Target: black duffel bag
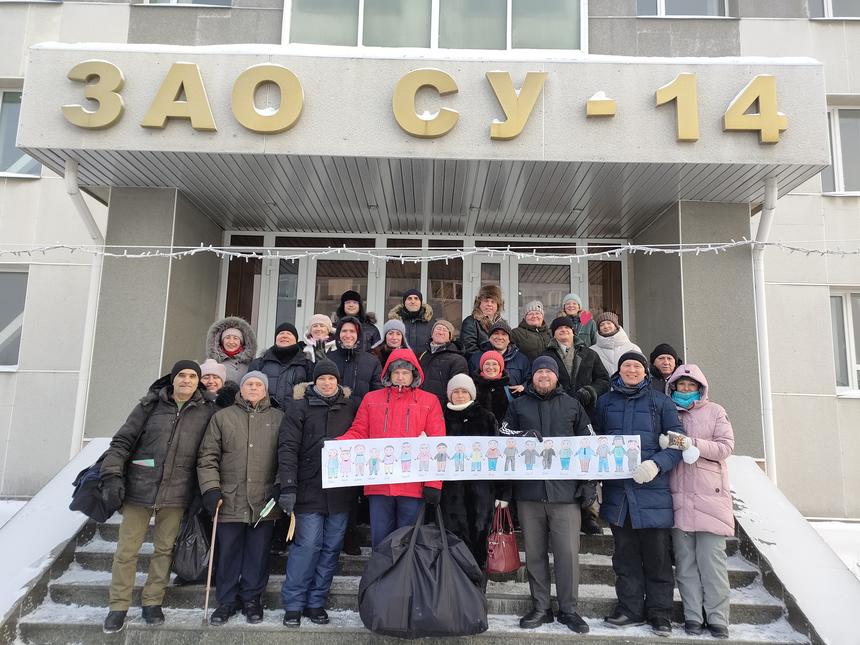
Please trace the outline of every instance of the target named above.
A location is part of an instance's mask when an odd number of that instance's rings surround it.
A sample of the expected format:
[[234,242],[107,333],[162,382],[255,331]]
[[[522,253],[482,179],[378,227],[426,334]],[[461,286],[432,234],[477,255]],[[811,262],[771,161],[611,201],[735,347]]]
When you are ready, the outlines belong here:
[[73,483],[74,489],[69,507],[70,510],[82,512],[93,520],[100,523],[106,522],[120,507],[108,507],[103,500],[100,470],[103,461],[107,453],[104,453],[94,464],[79,472]]
[[403,638],[468,636],[484,632],[488,628],[486,599],[482,591],[483,574],[466,545],[453,534],[445,530],[440,509],[436,506],[437,525],[424,524],[425,508],[421,510],[414,526],[398,529],[384,539],[374,550],[362,576],[358,595],[360,616],[365,627],[375,633]]

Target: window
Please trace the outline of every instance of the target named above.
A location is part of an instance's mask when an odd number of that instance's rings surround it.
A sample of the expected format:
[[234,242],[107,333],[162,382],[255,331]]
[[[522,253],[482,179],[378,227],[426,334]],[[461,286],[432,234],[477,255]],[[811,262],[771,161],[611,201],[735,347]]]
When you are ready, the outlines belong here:
[[0,367],[16,367],[18,363],[25,304],[26,289],[28,273],[19,271],[0,271],[0,301],[3,305],[0,309]]
[[810,18],[831,18],[854,17],[860,17],[860,0],[809,0],[809,12]]
[[832,108],[829,113],[829,125],[831,156],[832,166],[822,172],[822,188],[824,192],[851,192],[860,191],[860,108],[851,109],[843,108]]
[[848,292],[832,294],[830,299],[831,311],[831,318],[836,384],[838,388],[860,389],[860,292]]
[[726,0],[637,0],[637,16],[681,16],[688,17],[692,16],[705,17],[723,17],[728,16]]
[[0,92],[0,173],[7,173],[12,175],[33,176],[39,177],[41,171],[41,164],[25,153],[16,148],[15,144],[21,107],[21,92],[15,91]]
[[586,0],[291,0],[288,42],[295,43],[352,46],[506,50],[511,49],[582,49],[584,40]]

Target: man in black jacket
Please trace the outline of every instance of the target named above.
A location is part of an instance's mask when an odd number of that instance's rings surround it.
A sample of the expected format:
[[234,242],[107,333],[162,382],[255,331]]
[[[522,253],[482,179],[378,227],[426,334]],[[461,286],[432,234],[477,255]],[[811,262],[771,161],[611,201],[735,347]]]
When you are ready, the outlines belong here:
[[[554,556],[554,565],[559,609],[558,620],[574,632],[587,634],[589,627],[576,611],[579,575],[578,554],[579,550],[580,504],[593,502],[594,486],[589,482],[570,480],[552,480],[530,479],[513,482],[513,497],[517,502],[517,510],[526,545],[526,564],[533,609],[520,620],[520,628],[534,628],[554,620],[550,604],[550,571],[548,557],[550,546]],[[559,437],[591,434],[589,418],[579,402],[559,388],[559,371],[556,363],[551,357],[541,356],[534,360],[532,381],[525,393],[511,402],[500,431],[502,435],[533,436],[540,441],[545,437]]]
[[275,333],[275,343],[262,356],[255,359],[250,363],[248,371],[260,371],[267,375],[269,385],[268,389],[269,395],[275,399],[281,409],[285,409],[292,398],[293,387],[299,383],[307,382],[311,376],[312,366],[298,341],[299,335],[295,326],[288,322],[284,322],[277,326]]
[[375,344],[380,340],[380,332],[374,323],[369,319],[369,315],[365,311],[365,306],[360,294],[354,290],[348,290],[341,295],[340,304],[335,314],[335,324],[341,319],[347,316],[351,316],[357,318],[360,322],[362,326],[362,333],[361,346],[364,351],[370,351]]
[[371,391],[383,388],[380,378],[381,367],[377,358],[365,351],[362,345],[362,325],[356,317],[346,316],[339,320],[335,332],[336,348],[326,353],[326,358],[334,363],[338,367],[340,378],[340,384],[350,389],[355,400],[359,405],[364,395]]

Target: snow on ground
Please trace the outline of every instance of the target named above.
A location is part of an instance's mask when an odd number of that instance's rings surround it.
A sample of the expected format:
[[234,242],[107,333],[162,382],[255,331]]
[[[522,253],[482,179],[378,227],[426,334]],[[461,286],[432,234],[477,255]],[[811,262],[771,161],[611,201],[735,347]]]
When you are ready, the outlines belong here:
[[855,576],[860,580],[860,523],[838,522],[817,522],[809,522],[818,533],[840,558]]
[[20,500],[0,500],[0,528],[26,504],[26,501]]

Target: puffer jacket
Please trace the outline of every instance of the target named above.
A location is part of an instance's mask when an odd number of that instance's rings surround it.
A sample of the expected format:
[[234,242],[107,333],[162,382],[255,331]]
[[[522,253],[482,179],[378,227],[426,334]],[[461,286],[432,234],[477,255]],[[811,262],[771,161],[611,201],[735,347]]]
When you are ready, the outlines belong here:
[[543,322],[540,327],[535,328],[527,324],[524,318],[515,329],[511,330],[511,340],[527,358],[531,362],[545,351],[552,337],[546,322]]
[[[399,450],[398,438],[417,437],[423,432],[429,437],[445,437],[445,425],[442,410],[436,396],[419,388],[424,376],[414,352],[408,349],[398,349],[391,353],[383,371],[383,382],[389,381],[387,375],[393,362],[403,360],[412,364],[418,376],[411,386],[402,388],[390,386],[369,393],[364,397],[351,427],[338,439],[390,439],[394,447]],[[421,498],[424,485],[440,489],[443,484],[439,481],[378,485],[368,485],[364,487],[364,494]]]
[[[530,432],[539,433],[543,438],[543,443],[535,439],[536,449],[540,451],[548,438],[591,434],[589,417],[579,402],[560,387],[545,395],[538,394],[530,383],[522,394],[510,402],[505,419],[498,432],[503,436],[521,436]],[[565,480],[546,480],[537,478],[529,480],[514,480],[513,485],[513,498],[519,501],[535,501],[549,503],[577,503],[586,496],[590,497],[594,485],[587,481]]]
[[190,502],[197,484],[196,469],[197,454],[200,443],[215,408],[201,387],[180,409],[172,398],[171,375],[166,375],[154,382],[113,438],[108,449],[100,470],[102,477],[113,475],[125,477],[125,503],[153,508],[174,507],[186,507]]
[[349,428],[355,416],[358,405],[350,396],[349,388],[341,387],[337,397],[329,402],[314,391],[312,383],[301,383],[294,388],[293,397],[280,426],[278,448],[279,476],[282,492],[296,493],[295,513],[320,513],[328,515],[350,511],[357,498],[357,489],[351,487],[323,489],[321,452],[324,441],[337,438]]
[[[515,344],[511,343],[503,355],[505,363],[504,370],[509,379],[509,385],[524,385],[530,380],[531,372],[530,360],[523,354]],[[482,351],[473,354],[469,359],[469,366],[470,372],[475,372],[479,371],[480,365],[480,359],[483,353],[494,349],[490,343],[486,342],[482,347]]]
[[619,327],[617,332],[613,335],[607,337],[598,335],[596,343],[590,347],[600,358],[606,370],[607,374],[614,374],[618,369],[618,360],[624,353],[632,351],[642,353],[638,345],[632,343],[623,328]]
[[271,396],[275,399],[282,410],[291,402],[293,389],[296,384],[306,382],[311,378],[313,368],[302,350],[301,344],[293,345],[295,353],[285,361],[278,358],[274,346],[270,348],[260,357],[253,360],[249,366],[249,371],[262,371],[268,378],[268,390]]
[[357,404],[360,404],[361,400],[368,392],[382,388],[380,377],[381,370],[379,362],[375,356],[365,351],[363,344],[362,325],[356,317],[347,316],[340,319],[335,336],[339,338],[340,329],[343,324],[349,322],[353,323],[358,328],[358,340],[354,348],[345,348],[340,341],[336,339],[334,348],[326,352],[326,357],[337,365],[340,375],[339,383],[350,389]]
[[637,484],[631,479],[603,480],[603,499],[600,509],[600,516],[612,525],[623,526],[629,514],[632,528],[671,528],[674,524],[672,495],[669,486],[669,473],[681,460],[681,451],[674,449],[661,449],[659,445],[659,435],[670,431],[683,433],[684,429],[678,417],[675,406],[669,397],[654,391],[650,387],[650,376],[647,375],[632,394],[625,393],[620,377],[616,373],[611,380],[611,390],[598,399],[593,419],[595,431],[603,435],[636,435],[640,437],[641,461],[653,460],[661,470],[652,482]]
[[[459,339],[462,346],[464,355],[469,358],[476,353],[480,354],[482,346],[489,341],[488,330],[493,325],[501,322],[508,326],[507,321],[498,314],[491,320],[482,315],[478,308],[471,314],[462,320]],[[482,323],[487,323],[485,327]]]
[[394,307],[388,312],[388,319],[397,319],[402,321],[406,329],[406,341],[410,348],[418,355],[429,347],[432,330],[433,310],[429,304],[424,303],[420,309],[414,313],[410,312],[401,304]]
[[[218,518],[220,522],[232,522],[253,523],[257,521],[264,506],[273,497],[278,466],[278,434],[283,415],[281,410],[272,406],[270,398],[265,398],[253,406],[238,394],[234,405],[217,412],[211,419],[198,452],[197,473],[202,494],[214,489],[221,489],[223,503]],[[282,515],[278,505],[263,520],[268,521],[277,519]]]
[[467,362],[454,343],[449,343],[435,352],[429,349],[422,353],[419,360],[424,376],[421,386],[422,389],[437,396],[443,409],[447,402],[447,383],[455,374],[468,374],[468,367]]
[[[214,322],[210,327],[207,334],[207,358],[211,358],[225,367],[227,380],[238,383],[248,370],[248,366],[257,354],[257,347],[256,334],[249,324],[242,318],[231,316]],[[231,327],[239,329],[242,333],[244,342],[243,349],[235,356],[231,357],[224,353],[221,343],[221,335],[223,331]]]
[[575,345],[572,373],[565,368],[561,347],[554,338],[542,355],[551,357],[556,361],[559,372],[559,386],[582,403],[588,413],[592,415],[596,402],[600,396],[609,391],[609,377],[598,355],[592,349],[579,345]]
[[686,376],[700,383],[701,399],[693,403],[689,409],[678,407],[678,414],[687,434],[700,452],[700,458],[691,465],[681,461],[670,473],[670,487],[673,495],[675,528],[690,532],[702,531],[724,536],[734,535],[734,521],[732,500],[726,460],[733,452],[734,442],[733,430],[724,408],[708,399],[708,382],[697,365],[680,365],[668,380],[669,393],[675,390],[674,383],[680,378]]

